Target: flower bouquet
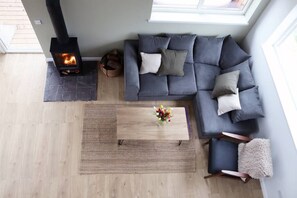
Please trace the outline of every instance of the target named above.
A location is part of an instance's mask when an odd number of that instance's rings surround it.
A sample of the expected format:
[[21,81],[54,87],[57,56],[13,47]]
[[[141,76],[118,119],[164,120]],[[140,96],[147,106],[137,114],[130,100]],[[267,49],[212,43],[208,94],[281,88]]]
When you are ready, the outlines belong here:
[[154,107],[155,112],[154,113],[156,116],[158,120],[158,123],[163,125],[165,123],[169,123],[171,121],[172,113],[172,108],[169,107],[167,108],[162,105],[158,106],[160,107]]

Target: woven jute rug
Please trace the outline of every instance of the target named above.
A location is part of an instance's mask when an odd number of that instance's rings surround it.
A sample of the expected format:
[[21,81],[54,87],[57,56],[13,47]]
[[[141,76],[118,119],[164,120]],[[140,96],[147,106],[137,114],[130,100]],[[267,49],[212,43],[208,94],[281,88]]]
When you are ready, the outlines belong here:
[[83,131],[80,170],[81,174],[117,173],[154,173],[189,172],[195,172],[196,167],[195,163],[196,159],[194,139],[190,125],[189,126],[190,141],[185,141],[178,147],[178,141],[155,141],[133,140],[125,140],[124,144],[119,146],[117,143],[116,124],[116,109],[118,105],[86,104],[84,108]]

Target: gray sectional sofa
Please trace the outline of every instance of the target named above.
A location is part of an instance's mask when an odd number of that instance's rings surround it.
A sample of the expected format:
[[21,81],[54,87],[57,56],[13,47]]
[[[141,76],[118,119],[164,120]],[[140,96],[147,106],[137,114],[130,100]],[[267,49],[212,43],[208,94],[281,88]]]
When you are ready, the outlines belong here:
[[[257,110],[262,107],[258,99],[258,90],[251,74],[248,59],[251,57],[243,51],[237,44],[230,35],[223,38],[198,36],[191,34],[169,34],[160,36],[148,35],[139,35],[139,40],[126,40],[124,44],[124,63],[125,99],[129,101],[146,100],[193,100],[198,128],[198,134],[200,138],[207,138],[215,136],[223,131],[246,135],[256,132],[258,130],[256,118],[263,113],[257,114]],[[239,98],[243,101],[254,101],[253,107],[249,107],[244,110],[236,112],[235,115],[228,113],[218,116],[218,101],[210,96],[213,89],[216,76],[219,74],[240,69],[240,74],[238,86],[241,95],[248,98]],[[140,52],[153,53],[158,53],[161,47],[173,50],[184,50],[188,52],[184,65],[184,76],[175,76],[171,75],[165,76],[161,76],[151,73],[143,74],[139,74],[141,62]],[[237,116],[244,119],[235,123],[233,118]],[[247,117],[244,111],[248,111]]]

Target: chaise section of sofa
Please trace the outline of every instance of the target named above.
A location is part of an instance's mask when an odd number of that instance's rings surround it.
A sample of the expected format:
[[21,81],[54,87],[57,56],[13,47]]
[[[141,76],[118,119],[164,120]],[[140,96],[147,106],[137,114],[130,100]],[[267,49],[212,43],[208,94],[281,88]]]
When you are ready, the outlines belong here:
[[206,91],[200,90],[193,101],[194,105],[194,110],[197,123],[198,127],[198,134],[200,138],[210,138],[219,135],[219,133],[223,131],[233,133],[238,133],[242,135],[248,135],[257,131],[258,129],[257,121],[254,119],[244,121],[236,123],[233,123],[231,119],[229,114],[224,114],[219,117],[217,112],[218,108],[218,104],[216,100],[212,99],[211,95],[211,91]]

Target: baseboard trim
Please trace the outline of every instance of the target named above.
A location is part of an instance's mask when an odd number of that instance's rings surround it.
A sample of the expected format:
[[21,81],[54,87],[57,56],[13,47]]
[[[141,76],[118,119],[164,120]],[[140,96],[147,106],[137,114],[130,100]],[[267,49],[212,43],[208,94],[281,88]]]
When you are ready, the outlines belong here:
[[268,198],[268,197],[265,184],[264,183],[264,179],[260,179],[260,184],[262,192],[264,198]]
[[[101,57],[82,57],[82,61],[100,61],[101,59]],[[46,62],[53,62],[53,58],[46,58]]]

